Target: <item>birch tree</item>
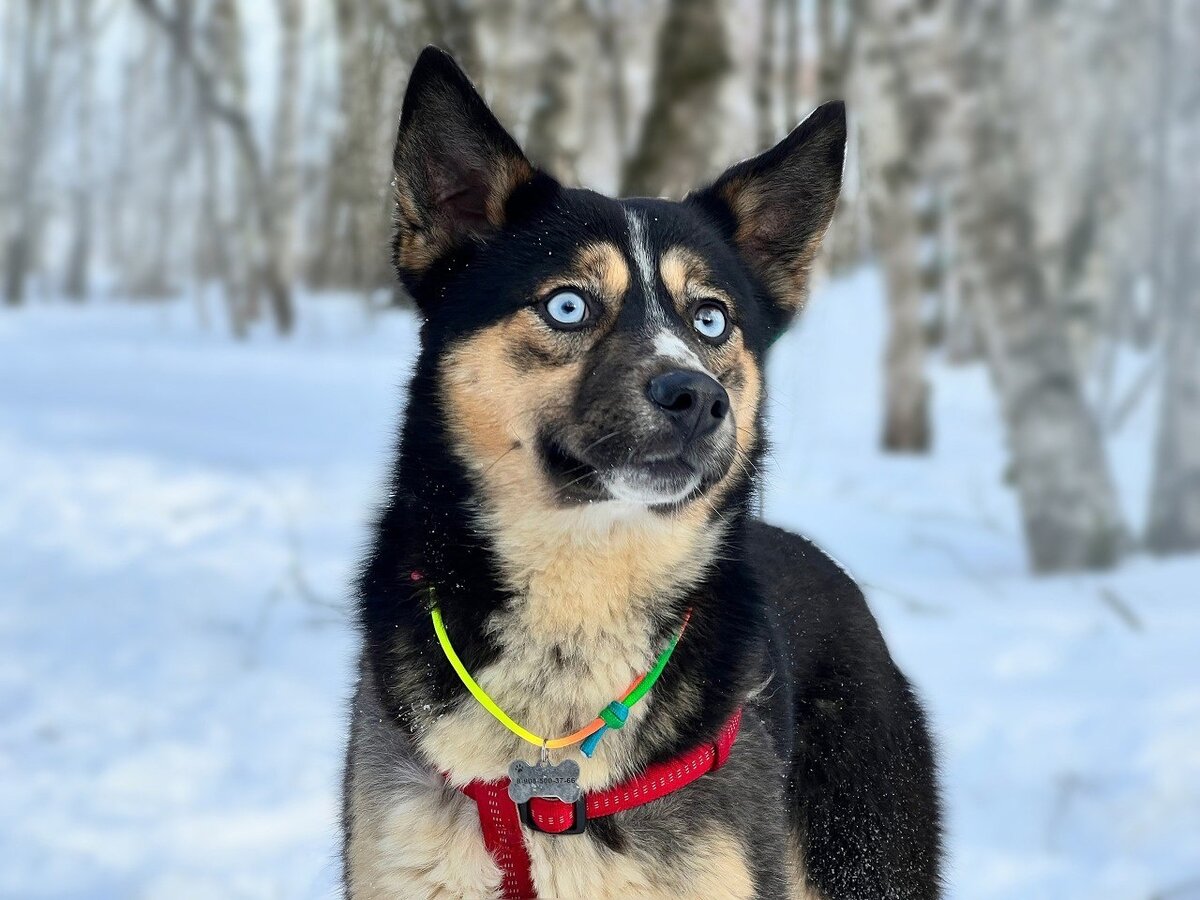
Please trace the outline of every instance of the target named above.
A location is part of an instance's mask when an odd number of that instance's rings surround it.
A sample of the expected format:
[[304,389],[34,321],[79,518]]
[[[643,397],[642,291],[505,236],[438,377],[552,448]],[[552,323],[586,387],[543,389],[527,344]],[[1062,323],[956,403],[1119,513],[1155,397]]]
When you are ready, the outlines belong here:
[[275,0],[281,35],[279,59],[278,89],[272,138],[271,182],[271,201],[274,226],[270,235],[272,243],[269,253],[276,262],[271,269],[285,286],[294,280],[296,268],[294,263],[295,223],[299,189],[297,165],[297,123],[301,69],[300,39],[303,20],[303,0]]
[[1049,295],[1037,250],[1031,193],[1033,179],[1017,127],[1022,112],[1009,91],[1008,65],[1017,63],[1009,44],[1012,23],[1004,0],[985,0],[962,9],[953,30],[962,48],[957,63],[956,112],[962,151],[953,205],[963,282],[982,332],[987,359],[1007,433],[1011,478],[1018,496],[1027,547],[1034,569],[1045,572],[1112,565],[1127,546],[1128,538],[1095,420],[1087,407],[1073,363],[1061,313]]
[[623,160],[629,149],[629,108],[625,69],[625,54],[621,38],[621,9],[616,0],[599,0],[599,7],[594,12],[598,40],[602,57],[607,69],[607,90],[612,117],[617,160]]
[[758,55],[754,81],[754,101],[757,137],[755,149],[762,150],[768,148],[777,140],[777,127],[775,121],[775,96],[778,79],[774,64],[775,50],[775,34],[780,13],[780,0],[761,0],[759,7],[760,22],[759,26]]
[[22,34],[17,72],[18,84],[12,129],[12,140],[6,193],[11,210],[3,250],[3,292],[6,305],[18,305],[25,300],[28,280],[37,263],[45,215],[45,204],[41,194],[43,162],[47,154],[54,78],[65,36],[61,5],[40,0],[25,0],[15,17]]
[[784,112],[785,130],[790,130],[801,118],[802,31],[800,18],[803,0],[784,0],[784,20],[783,83],[782,100]]
[[636,148],[623,167],[621,190],[622,195],[669,196],[679,194],[710,175],[712,135],[717,133],[717,98],[720,85],[732,66],[721,4],[716,0],[668,0],[667,13],[658,35],[650,102],[642,121],[641,134]]
[[[1146,540],[1151,551],[1168,553],[1200,550],[1200,236],[1200,175],[1196,162],[1200,157],[1200,71],[1195,50],[1200,46],[1200,12],[1187,3],[1179,11],[1171,0],[1158,3],[1160,19],[1165,113],[1159,123],[1164,179],[1171,189],[1159,199],[1158,215],[1170,219],[1160,231],[1164,241],[1159,279],[1165,323],[1164,374],[1162,387],[1153,485],[1151,491]],[[1185,52],[1175,51],[1176,31],[1182,36]],[[1169,100],[1177,95],[1177,106]]]
[[64,294],[75,299],[83,299],[87,294],[92,253],[94,196],[97,182],[94,161],[93,144],[94,138],[93,127],[96,68],[95,63],[97,35],[93,0],[75,0],[75,38],[78,62],[75,127],[75,183],[72,195],[73,221],[74,229],[68,254]]
[[934,133],[948,99],[947,69],[939,54],[944,42],[942,5],[936,0],[876,0],[863,8],[859,41],[861,116],[866,125],[861,131],[861,147],[875,249],[884,271],[888,309],[888,332],[884,371],[884,419],[881,445],[888,451],[925,452],[930,446],[932,429],[929,407],[929,386],[925,373],[926,349],[919,198],[933,180]]
[[589,62],[595,55],[595,46],[588,38],[589,18],[583,0],[551,0],[541,6],[547,50],[539,67],[524,148],[531,159],[563,179],[578,182],[578,164],[584,138],[586,112],[590,106],[587,95],[593,82],[587,79]]
[[[282,333],[290,332],[294,323],[294,310],[290,286],[279,270],[280,261],[272,251],[278,246],[275,229],[277,225],[269,180],[262,152],[245,108],[244,90],[235,90],[232,96],[223,95],[218,76],[197,54],[192,43],[182,39],[178,18],[162,10],[154,0],[137,0],[138,7],[155,26],[167,37],[176,56],[189,75],[201,107],[214,123],[222,127],[233,144],[246,187],[241,193],[249,207],[249,215],[239,221],[248,222],[253,243],[250,251],[252,275],[252,299],[260,287],[265,288],[275,327]],[[239,87],[244,86],[244,74],[237,72],[233,78]],[[231,0],[225,0],[230,17],[237,15]]]

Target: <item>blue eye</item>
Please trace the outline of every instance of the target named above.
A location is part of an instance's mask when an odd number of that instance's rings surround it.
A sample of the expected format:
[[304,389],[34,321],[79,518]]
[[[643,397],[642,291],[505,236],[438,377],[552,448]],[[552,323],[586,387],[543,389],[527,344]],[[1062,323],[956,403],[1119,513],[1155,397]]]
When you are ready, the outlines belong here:
[[557,325],[569,328],[582,324],[588,317],[589,310],[586,302],[580,294],[569,290],[564,290],[555,294],[546,301],[544,305],[546,316],[552,325]]
[[712,303],[706,303],[697,307],[693,314],[693,327],[702,335],[712,340],[718,339],[724,335],[727,329],[727,320],[725,312],[719,305]]

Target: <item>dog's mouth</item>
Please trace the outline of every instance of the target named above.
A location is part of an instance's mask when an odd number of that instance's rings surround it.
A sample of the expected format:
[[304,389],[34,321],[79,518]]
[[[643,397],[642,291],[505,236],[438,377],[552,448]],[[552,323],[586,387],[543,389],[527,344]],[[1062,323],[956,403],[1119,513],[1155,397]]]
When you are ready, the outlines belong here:
[[717,470],[699,465],[682,453],[654,454],[611,462],[590,461],[568,449],[562,441],[544,436],[539,443],[545,471],[553,484],[559,503],[570,504],[616,501],[666,511],[680,507],[699,496],[723,475],[728,465],[719,465]]

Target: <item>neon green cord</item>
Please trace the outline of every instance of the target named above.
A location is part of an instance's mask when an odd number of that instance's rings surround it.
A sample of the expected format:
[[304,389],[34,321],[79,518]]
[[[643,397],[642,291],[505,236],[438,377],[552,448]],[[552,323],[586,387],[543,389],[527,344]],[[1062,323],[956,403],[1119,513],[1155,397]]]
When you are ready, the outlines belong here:
[[434,607],[431,611],[434,627],[444,653],[464,684],[477,701],[493,716],[515,734],[530,743],[540,747],[546,743],[544,739],[522,727],[508,716],[477,683],[468,672],[450,643],[439,608]]
[[[561,738],[547,739],[537,735],[515,722],[487,693],[472,677],[452,646],[439,608],[436,604],[431,607],[431,616],[438,641],[446,657],[464,685],[480,705],[514,734],[533,745],[550,749],[560,749],[591,738],[585,746],[585,753],[589,757],[605,728],[621,728],[629,709],[650,691],[665,669],[690,619],[690,609],[686,614],[679,630],[660,654],[651,670],[634,681],[622,699],[609,704],[593,722],[578,731]],[[623,707],[623,713],[614,712],[613,706]],[[432,584],[429,589],[433,597]]]

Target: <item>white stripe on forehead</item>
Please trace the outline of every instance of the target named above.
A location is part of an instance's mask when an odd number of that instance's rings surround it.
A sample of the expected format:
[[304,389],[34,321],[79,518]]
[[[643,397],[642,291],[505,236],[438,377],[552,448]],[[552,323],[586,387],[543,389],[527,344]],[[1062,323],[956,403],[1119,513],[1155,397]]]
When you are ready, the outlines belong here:
[[710,371],[698,355],[672,328],[658,295],[654,261],[642,216],[633,210],[626,210],[631,251],[643,290],[647,330],[653,332],[653,345],[656,355],[711,375]]
[[639,213],[627,209],[625,213],[629,228],[629,240],[634,262],[642,285],[647,319],[649,323],[660,326],[666,326],[666,318],[658,301],[654,261],[647,236],[644,221]]

